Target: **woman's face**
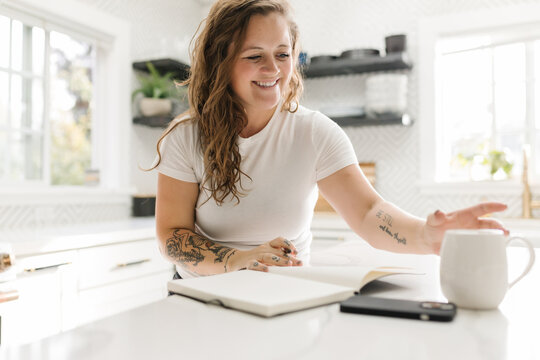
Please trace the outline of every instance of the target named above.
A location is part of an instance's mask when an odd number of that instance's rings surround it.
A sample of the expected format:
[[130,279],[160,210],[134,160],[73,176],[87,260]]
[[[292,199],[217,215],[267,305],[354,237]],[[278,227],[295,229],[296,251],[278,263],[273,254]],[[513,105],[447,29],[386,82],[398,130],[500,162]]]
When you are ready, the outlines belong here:
[[272,13],[267,15],[256,15],[251,18],[248,24],[245,40],[240,50],[238,57],[233,66],[232,70],[231,85],[234,92],[241,100],[247,111],[260,110],[268,110],[274,108],[287,88],[291,75],[293,63],[291,41],[287,22],[283,16],[277,13]]

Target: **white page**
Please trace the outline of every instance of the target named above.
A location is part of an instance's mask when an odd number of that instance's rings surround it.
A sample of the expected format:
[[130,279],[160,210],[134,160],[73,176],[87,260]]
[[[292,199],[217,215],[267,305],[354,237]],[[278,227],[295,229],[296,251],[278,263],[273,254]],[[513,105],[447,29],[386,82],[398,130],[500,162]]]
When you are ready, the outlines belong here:
[[353,295],[355,290],[352,288],[302,279],[255,271],[246,270],[235,272],[191,279],[173,280],[168,282],[168,289],[173,292],[178,293],[208,302],[219,300],[225,306],[265,316],[272,316],[278,314],[316,306],[342,301]]
[[291,267],[282,267],[272,266],[268,268],[271,273],[323,282],[353,288],[358,291],[367,283],[376,279],[389,275],[399,273],[415,274],[419,273],[411,269],[389,268],[377,268],[357,266],[313,266]]

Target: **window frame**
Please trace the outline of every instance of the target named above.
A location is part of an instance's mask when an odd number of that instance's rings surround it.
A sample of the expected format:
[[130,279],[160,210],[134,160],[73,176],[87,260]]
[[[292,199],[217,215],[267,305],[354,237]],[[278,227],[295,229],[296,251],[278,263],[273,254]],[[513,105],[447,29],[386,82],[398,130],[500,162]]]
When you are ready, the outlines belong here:
[[[93,165],[98,166],[100,170],[100,183],[99,187],[71,186],[55,186],[44,184],[39,185],[26,183],[1,187],[0,193],[22,193],[26,189],[33,193],[56,194],[64,192],[80,194],[87,192],[93,196],[99,193],[110,194],[110,192],[132,194],[134,189],[130,186],[129,167],[130,162],[129,151],[129,144],[131,125],[131,101],[130,97],[131,81],[131,58],[125,55],[130,53],[130,26],[128,22],[74,0],[50,0],[43,2],[36,0],[5,0],[0,3],[0,13],[9,17],[19,19],[26,24],[42,27],[46,31],[58,31],[82,40],[93,42],[99,50],[96,54],[96,65],[94,101],[96,105],[92,123]],[[47,25],[36,23],[35,19],[44,19]]]
[[[425,18],[419,22],[418,44],[419,52],[418,67],[419,83],[419,110],[418,119],[419,157],[420,172],[419,177],[419,188],[422,194],[449,193],[491,194],[495,192],[501,194],[517,194],[521,192],[522,186],[520,180],[472,182],[436,182],[436,145],[442,141],[442,133],[437,122],[437,114],[441,107],[436,96],[437,86],[435,73],[437,73],[436,46],[439,38],[454,35],[480,32],[501,27],[519,27],[531,23],[540,26],[540,4],[523,5],[507,6],[494,9],[484,10]],[[534,179],[531,175],[530,180],[534,191],[540,191],[539,179]]]

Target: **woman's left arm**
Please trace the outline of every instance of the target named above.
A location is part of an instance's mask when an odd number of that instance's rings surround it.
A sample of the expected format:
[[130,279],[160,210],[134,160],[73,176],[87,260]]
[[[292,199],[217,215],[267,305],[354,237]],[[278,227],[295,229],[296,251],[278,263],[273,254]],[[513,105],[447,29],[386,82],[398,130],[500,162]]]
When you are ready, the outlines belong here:
[[358,165],[350,165],[319,181],[318,186],[320,191],[325,198],[344,219],[354,232],[370,243],[375,248],[401,253],[438,254],[446,230],[460,228],[491,228],[500,229],[508,233],[501,223],[493,219],[480,218],[481,216],[506,209],[506,205],[499,203],[484,203],[465,209],[446,214],[438,210],[431,214],[425,220],[409,214],[383,199],[373,188],[360,169]]

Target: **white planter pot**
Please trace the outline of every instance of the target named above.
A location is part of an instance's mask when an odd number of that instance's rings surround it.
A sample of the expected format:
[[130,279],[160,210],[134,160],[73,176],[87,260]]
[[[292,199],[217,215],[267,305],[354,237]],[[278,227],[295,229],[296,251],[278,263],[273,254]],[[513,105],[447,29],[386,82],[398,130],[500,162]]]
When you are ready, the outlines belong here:
[[139,103],[139,108],[142,114],[147,117],[156,116],[166,116],[171,114],[172,107],[172,103],[170,99],[142,98]]

